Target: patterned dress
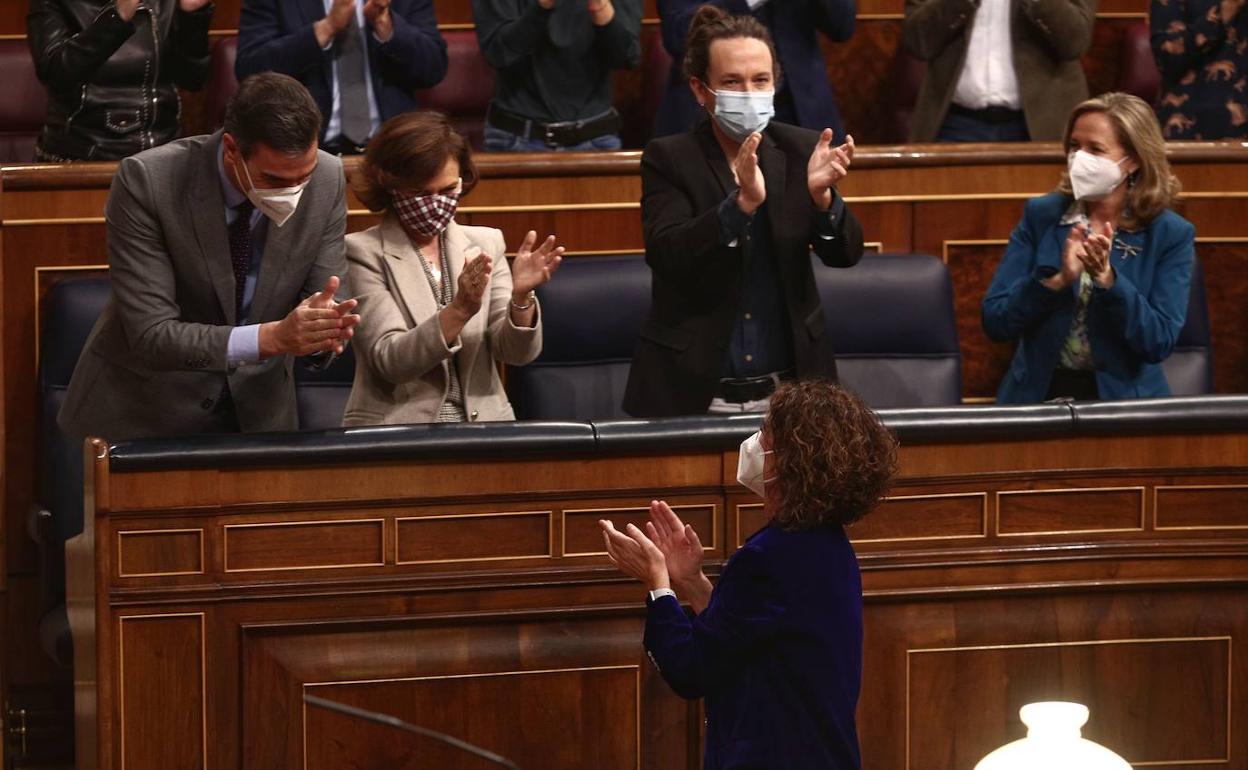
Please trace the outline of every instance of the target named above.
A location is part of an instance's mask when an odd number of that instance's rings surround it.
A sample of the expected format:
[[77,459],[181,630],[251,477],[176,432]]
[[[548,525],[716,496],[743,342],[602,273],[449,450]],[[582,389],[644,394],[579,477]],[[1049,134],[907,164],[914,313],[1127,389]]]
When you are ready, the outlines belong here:
[[1152,49],[1162,76],[1161,96],[1155,108],[1166,139],[1198,140],[1248,139],[1248,11],[1243,10],[1244,0],[1152,0],[1150,15]]

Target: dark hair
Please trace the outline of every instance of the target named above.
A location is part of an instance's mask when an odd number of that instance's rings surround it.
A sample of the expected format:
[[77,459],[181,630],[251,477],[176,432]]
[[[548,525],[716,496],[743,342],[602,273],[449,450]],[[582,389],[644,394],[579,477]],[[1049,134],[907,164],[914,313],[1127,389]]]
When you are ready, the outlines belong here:
[[223,128],[235,141],[244,157],[249,156],[256,145],[262,144],[277,152],[289,155],[297,155],[305,152],[316,143],[321,129],[321,114],[315,102],[305,87],[292,77],[274,72],[264,72],[249,77],[242,81],[227,106]]
[[696,11],[690,24],[685,44],[685,53],[682,64],[683,73],[688,78],[695,78],[706,84],[710,63],[710,45],[717,40],[740,38],[754,38],[767,44],[773,63],[773,76],[778,79],[780,74],[778,61],[772,37],[767,28],[751,15],[734,16],[713,5],[702,5]]
[[773,394],[764,426],[774,450],[774,484],[778,496],[775,521],[782,529],[806,529],[828,523],[847,525],[863,517],[875,507],[886,492],[897,469],[897,442],[893,435],[859,397],[833,383],[822,380],[808,380],[781,384]]
[[468,142],[454,129],[446,115],[436,111],[425,110],[400,114],[384,122],[370,141],[357,175],[353,181],[353,187],[360,200],[373,212],[383,211],[391,205],[394,191],[400,188],[419,188],[435,177],[443,168],[449,158],[455,157],[459,163],[464,195],[470,192],[479,179]]

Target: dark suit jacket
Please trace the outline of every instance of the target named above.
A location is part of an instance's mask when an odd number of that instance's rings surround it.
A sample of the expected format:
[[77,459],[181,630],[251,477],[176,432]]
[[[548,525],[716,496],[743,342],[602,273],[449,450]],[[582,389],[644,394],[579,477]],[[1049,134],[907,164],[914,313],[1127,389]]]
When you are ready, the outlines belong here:
[[[726,159],[715,139],[709,121],[703,121],[693,132],[652,140],[642,157],[642,210],[647,262],[652,270],[652,304],[633,358],[623,406],[633,416],[666,416],[705,413],[723,371],[732,324],[740,301],[743,270],[749,255],[749,239],[741,239],[736,246],[722,245],[718,207],[736,187]],[[771,230],[772,251],[787,306],[797,375],[835,378],[835,359],[830,341],[824,338],[824,317],[811,266],[810,249],[828,266],[849,267],[861,259],[863,244],[860,225],[846,207],[836,224],[836,237],[826,241],[817,234],[821,213],[814,208],[806,184],[806,167],[819,133],[773,121],[765,132],[758,153],[767,191],[766,213]]]
[[[325,16],[324,0],[245,0],[241,9],[235,70],[238,80],[259,72],[276,71],[297,78],[307,87],[321,110],[323,135],[332,110],[333,74],[333,48],[326,52],[318,45],[312,25]],[[438,30],[431,0],[393,0],[390,7],[394,28],[393,36],[386,44],[379,43],[371,33],[367,35],[371,78],[381,121],[416,108],[413,91],[433,87],[441,82],[447,71],[446,45]]]
[[[225,220],[225,207],[217,165],[218,134],[182,139],[121,161],[105,206],[111,297],[87,340],[76,367],[57,422],[71,437],[100,436],[113,441],[146,436],[202,433],[213,428],[212,411],[227,385],[243,431],[291,430],[297,427],[291,356],[278,356],[254,365],[230,368],[227,355],[228,339],[235,322],[235,284]],[[323,152],[294,215],[280,228],[268,225],[258,280],[249,313],[250,324],[281,319],[304,298],[320,290],[332,274],[344,279],[339,296],[351,296],[345,283],[345,182],[340,159]]]
[[[781,90],[777,95],[777,103],[790,99],[796,124],[815,130],[832,127],[839,144],[845,132],[829,78],[818,32],[837,42],[844,42],[853,35],[856,19],[855,0],[771,0],[752,14],[767,26],[772,35],[781,69]],[[660,103],[655,136],[664,136],[689,130],[696,122],[701,112],[693,98],[682,70],[685,42],[693,15],[703,3],[699,0],[658,0],[664,47],[673,60],[669,83]],[[735,15],[752,15],[746,0],[711,0],[711,4]]]
[[862,590],[856,557],[843,529],[837,525],[790,533],[768,525],[750,538],[728,561],[704,611],[691,619],[671,596],[649,603],[644,642],[648,653],[674,692],[687,699],[706,697],[706,741],[704,767],[708,770],[858,770],[861,764],[854,716],[861,682],[862,633]]
[[[1087,84],[1080,58],[1091,43],[1097,0],[1012,0],[1010,26],[1013,37],[1014,61],[1027,128],[1032,141],[1060,141],[1071,110],[1087,96]],[[910,139],[915,142],[933,142],[944,119],[963,68],[979,0],[906,0],[902,41],[914,55],[928,63],[913,114]]]

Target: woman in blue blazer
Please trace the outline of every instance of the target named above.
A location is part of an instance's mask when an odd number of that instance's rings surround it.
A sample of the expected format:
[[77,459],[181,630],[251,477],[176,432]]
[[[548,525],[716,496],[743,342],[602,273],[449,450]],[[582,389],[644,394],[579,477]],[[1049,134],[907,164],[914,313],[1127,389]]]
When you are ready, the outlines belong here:
[[1029,201],[982,304],[982,326],[994,341],[1019,341],[1014,358],[997,394],[998,403],[1026,403],[1061,397],[1080,399],[1123,399],[1167,396],[1171,393],[1160,364],[1171,352],[1185,321],[1194,255],[1194,226],[1168,208],[1179,188],[1165,157],[1165,145],[1151,107],[1137,96],[1111,92],[1084,102],[1073,111],[1065,134],[1069,167],[1055,192]]
[[[726,564],[714,588],[701,570],[703,548],[696,533],[660,501],[653,502],[645,533],[630,523],[621,533],[608,521],[601,522],[609,556],[623,572],[645,582],[650,590],[644,640],[646,651],[672,689],[683,698],[706,698],[705,769],[714,770],[773,768],[777,770],[857,770],[861,767],[855,721],[862,666],[862,592],[858,566],[844,527],[869,512],[882,497],[896,469],[896,440],[860,399],[828,381],[810,380],[782,384],[775,392],[762,430],[743,441],[737,479],[762,497],[769,523],[748,539]],[[697,614],[687,615],[679,603],[687,600]]]

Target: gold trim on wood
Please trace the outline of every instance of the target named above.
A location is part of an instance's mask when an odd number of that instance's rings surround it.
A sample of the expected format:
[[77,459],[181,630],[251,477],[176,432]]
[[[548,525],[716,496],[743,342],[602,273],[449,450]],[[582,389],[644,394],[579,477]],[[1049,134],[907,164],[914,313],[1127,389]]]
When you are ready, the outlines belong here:
[[[995,535],[1003,538],[1079,534],[1088,534],[1126,532],[1142,532],[1147,530],[1146,511],[1146,488],[1142,486],[1124,486],[1120,487],[1095,487],[1021,490],[1003,490],[995,492],[997,508]],[[1103,492],[1113,492],[1134,491],[1139,493],[1139,528],[1113,528],[1034,531],[1005,533],[1001,532],[1001,498],[1005,496],[1014,496],[1038,494],[1053,494]]]
[[[392,677],[362,680],[345,680],[302,683],[302,692],[306,694],[307,690],[314,687],[329,687],[341,685],[361,685],[458,679],[480,679],[497,677],[601,671],[633,671],[635,678],[634,702],[636,731],[634,748],[636,757],[636,770],[641,770],[642,745],[641,740],[641,667],[637,664],[594,666],[527,670],[515,670],[462,674],[417,676],[411,677]],[[303,733],[302,739],[303,769],[307,769],[307,704],[301,700]]]
[[125,751],[125,687],[124,622],[128,620],[162,620],[176,618],[197,617],[200,623],[201,689],[201,744],[203,756],[203,768],[208,768],[208,725],[206,628],[205,611],[159,614],[117,615],[118,656],[117,661],[118,719],[119,769],[126,770]]
[[1153,529],[1157,531],[1198,531],[1221,530],[1248,530],[1248,523],[1218,526],[1210,525],[1165,526],[1159,525],[1159,493],[1163,491],[1178,490],[1248,490],[1248,485],[1242,484],[1229,484],[1225,485],[1160,485],[1153,488]]
[[963,535],[944,535],[888,538],[857,539],[852,536],[853,524],[846,529],[851,541],[856,544],[875,543],[899,543],[987,538],[989,527],[989,516],[988,491],[981,492],[967,492],[888,496],[884,497],[885,502],[893,500],[913,500],[955,498],[968,498],[979,497],[981,501],[981,530],[979,534]]
[[[117,539],[117,565],[119,578],[155,577],[185,575],[202,575],[205,571],[205,541],[203,528],[182,528],[178,529],[121,530],[116,531]],[[121,543],[124,536],[184,533],[193,532],[198,536],[199,548],[199,569],[191,571],[180,571],[149,573],[128,573],[123,571],[122,566],[123,561]]]
[[[385,566],[385,518],[360,519],[303,520],[289,522],[281,521],[240,524],[228,524],[223,527],[222,547],[223,553],[223,572],[230,573],[293,571],[303,571],[317,569],[340,569]],[[263,528],[301,526],[328,526],[365,523],[377,523],[381,525],[381,534],[378,561],[369,563],[333,564],[277,567],[262,567],[235,569],[229,568],[229,533],[231,529]]]
[[1002,246],[1008,245],[1008,239],[951,239],[942,241],[942,262],[947,265],[949,260],[949,248],[952,246],[987,246],[991,245]]
[[[511,561],[519,559],[546,559],[554,557],[554,517],[553,510],[534,510],[530,511],[514,511],[454,514],[403,517],[395,519],[395,565],[401,565],[471,562]],[[547,554],[508,556],[471,557],[450,559],[402,560],[398,556],[401,551],[400,525],[407,521],[424,521],[458,519],[482,519],[508,516],[545,516],[547,520]]]
[[1130,761],[1134,767],[1150,766],[1175,766],[1217,764],[1229,764],[1231,759],[1233,702],[1232,695],[1233,671],[1233,638],[1229,636],[1205,636],[1201,637],[1172,637],[1129,639],[1086,640],[1082,641],[978,645],[928,648],[910,648],[906,650],[905,705],[905,769],[911,770],[911,720],[910,712],[911,696],[911,655],[929,653],[1003,650],[1034,648],[1052,648],[1086,646],[1100,646],[1116,644],[1141,644],[1226,641],[1227,693],[1226,757],[1217,759]]
[[864,250],[872,250],[877,254],[883,253],[884,250],[882,241],[870,241],[864,242],[863,246]]
[[734,506],[734,513],[735,539],[734,543],[737,548],[744,542],[741,535],[741,512],[743,508],[756,509],[760,509],[764,507],[764,503],[739,503]]
[[[640,511],[645,512],[649,510],[649,506],[626,506],[619,507],[562,509],[560,518],[561,528],[560,532],[563,549],[562,557],[585,557],[606,555],[607,551],[573,552],[567,552],[566,527],[568,514],[593,513],[606,513],[616,511]],[[690,503],[670,506],[674,512],[693,509],[710,508],[712,529],[711,538],[711,544],[702,546],[704,552],[715,550],[718,546],[719,534],[718,518],[719,508],[718,504],[714,502],[705,503]]]

